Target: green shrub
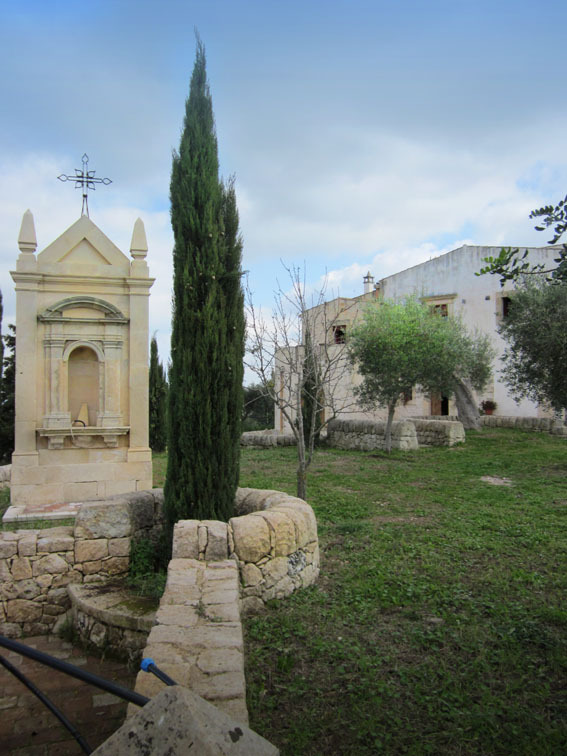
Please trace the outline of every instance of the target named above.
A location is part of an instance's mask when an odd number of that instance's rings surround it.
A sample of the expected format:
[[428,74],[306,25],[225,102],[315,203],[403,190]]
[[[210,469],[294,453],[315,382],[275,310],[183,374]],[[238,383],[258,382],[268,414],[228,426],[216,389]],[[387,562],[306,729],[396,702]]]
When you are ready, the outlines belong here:
[[127,582],[128,586],[138,595],[153,598],[160,598],[163,593],[167,577],[167,571],[162,559],[163,548],[159,540],[155,541],[145,537],[131,541],[129,572]]

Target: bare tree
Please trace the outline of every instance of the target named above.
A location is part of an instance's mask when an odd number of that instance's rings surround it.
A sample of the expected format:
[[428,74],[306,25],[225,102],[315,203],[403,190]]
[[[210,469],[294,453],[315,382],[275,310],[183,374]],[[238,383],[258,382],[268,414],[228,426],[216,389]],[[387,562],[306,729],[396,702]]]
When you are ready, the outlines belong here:
[[306,292],[305,274],[297,267],[288,268],[284,265],[292,287],[285,291],[279,283],[274,296],[274,307],[270,318],[263,317],[253,304],[251,292],[247,290],[247,317],[248,337],[246,365],[254,374],[285,419],[287,425],[296,438],[298,459],[297,476],[297,496],[305,500],[307,470],[312,460],[318,436],[339,413],[359,409],[350,387],[351,369],[345,345],[344,320],[349,307],[346,300],[337,299],[325,303],[326,279],[319,290],[310,295]]

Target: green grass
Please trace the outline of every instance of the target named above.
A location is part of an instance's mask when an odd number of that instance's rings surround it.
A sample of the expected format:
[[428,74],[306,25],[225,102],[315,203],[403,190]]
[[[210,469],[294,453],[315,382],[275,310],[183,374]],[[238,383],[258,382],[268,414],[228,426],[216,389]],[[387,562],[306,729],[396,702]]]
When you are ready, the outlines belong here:
[[[317,585],[271,605],[263,615],[245,619],[247,686],[251,726],[287,754],[550,754],[567,753],[567,608],[565,604],[567,539],[567,442],[547,435],[492,429],[469,434],[465,446],[386,454],[321,450],[315,458],[308,480],[308,498],[318,517],[322,573]],[[243,449],[241,485],[295,492],[295,448]],[[495,486],[481,481],[482,475],[511,479],[512,486]]]

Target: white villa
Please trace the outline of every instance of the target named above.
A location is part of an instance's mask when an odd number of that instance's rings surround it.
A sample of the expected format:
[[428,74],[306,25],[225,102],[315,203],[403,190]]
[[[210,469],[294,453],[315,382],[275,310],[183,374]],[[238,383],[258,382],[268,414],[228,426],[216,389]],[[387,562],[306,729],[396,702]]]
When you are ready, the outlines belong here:
[[[514,285],[510,282],[501,289],[498,275],[474,275],[484,266],[483,258],[499,255],[501,247],[472,246],[466,245],[445,254],[375,282],[370,272],[364,278],[364,293],[354,298],[337,298],[309,311],[308,316],[313,320],[317,343],[326,345],[327,350],[340,349],[347,333],[368,303],[375,300],[399,300],[413,294],[448,317],[459,316],[469,330],[476,329],[489,335],[496,351],[492,380],[478,400],[490,399],[497,403],[495,415],[523,417],[550,417],[554,415],[550,409],[527,400],[516,403],[499,377],[504,343],[497,331],[498,324],[506,315],[509,297]],[[423,416],[456,415],[456,406],[450,398],[438,396],[429,398],[415,392],[396,409],[396,418]],[[386,409],[380,409],[373,412],[363,412],[352,404],[353,388],[362,380],[355,371],[343,371],[334,390],[343,409],[337,415],[343,419],[386,419]],[[552,266],[560,246],[528,247],[530,262]],[[276,379],[283,389],[291,384],[289,377],[284,374],[286,361],[280,358],[276,363]],[[275,428],[280,431],[286,431],[288,424],[281,410],[275,407]]]

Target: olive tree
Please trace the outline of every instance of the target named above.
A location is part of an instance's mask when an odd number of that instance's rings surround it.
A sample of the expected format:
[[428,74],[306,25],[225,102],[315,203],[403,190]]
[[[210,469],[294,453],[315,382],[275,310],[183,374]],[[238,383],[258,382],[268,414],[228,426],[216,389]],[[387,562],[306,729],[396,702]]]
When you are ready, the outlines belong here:
[[413,297],[401,302],[386,301],[369,304],[363,314],[363,319],[351,332],[348,342],[349,358],[362,377],[362,383],[354,390],[364,408],[386,407],[388,412],[385,435],[385,449],[391,451],[391,430],[397,404],[402,397],[417,388],[427,394],[438,392],[447,395],[455,394],[462,403],[462,395],[470,394],[471,387],[481,391],[490,376],[490,366],[493,355],[487,336],[469,334],[459,320],[441,316]]

